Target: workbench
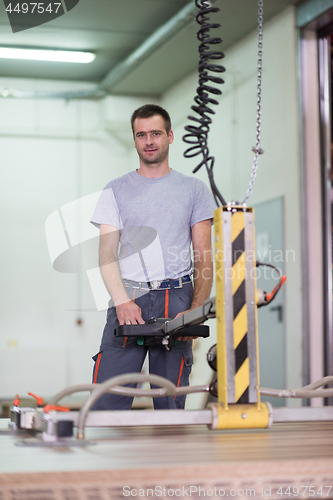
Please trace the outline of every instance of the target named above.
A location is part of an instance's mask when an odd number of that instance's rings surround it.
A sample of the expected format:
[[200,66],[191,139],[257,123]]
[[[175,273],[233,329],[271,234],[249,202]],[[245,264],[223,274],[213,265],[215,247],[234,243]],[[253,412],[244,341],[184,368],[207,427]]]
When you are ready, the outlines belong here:
[[298,498],[333,498],[333,421],[311,422],[275,423],[270,429],[230,431],[211,431],[205,425],[189,426],[135,427],[119,428],[87,428],[87,438],[92,445],[58,448],[17,446],[17,442],[23,438],[19,435],[5,435],[9,419],[0,419],[0,500],[111,500],[129,497],[167,498],[172,497],[184,498],[221,497],[269,499]]

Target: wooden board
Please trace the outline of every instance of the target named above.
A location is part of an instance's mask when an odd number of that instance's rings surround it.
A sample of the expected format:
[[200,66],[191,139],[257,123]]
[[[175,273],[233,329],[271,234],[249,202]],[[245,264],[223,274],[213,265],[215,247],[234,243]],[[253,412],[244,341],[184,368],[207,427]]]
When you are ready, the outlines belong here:
[[116,429],[89,429],[87,437],[95,441],[95,445],[85,447],[53,448],[19,447],[15,445],[16,437],[0,435],[0,500],[112,500],[137,497],[158,498],[238,498],[276,499],[291,498],[333,498],[333,422],[274,424],[271,429],[259,431],[209,431],[205,426],[181,427],[159,427]]

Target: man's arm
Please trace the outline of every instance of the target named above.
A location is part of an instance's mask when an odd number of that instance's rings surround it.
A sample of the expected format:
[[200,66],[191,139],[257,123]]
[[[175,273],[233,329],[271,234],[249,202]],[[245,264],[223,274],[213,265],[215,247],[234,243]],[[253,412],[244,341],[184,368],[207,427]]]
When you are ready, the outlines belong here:
[[193,259],[194,265],[194,291],[191,306],[191,310],[203,305],[204,303],[210,296],[213,279],[213,257],[211,243],[211,220],[208,219],[195,224],[192,228]]
[[116,307],[116,312],[120,325],[127,324],[144,324],[141,314],[141,308],[129,298],[123,283],[119,267],[118,260],[119,230],[115,227],[110,225],[100,224],[100,231],[99,254],[99,264],[102,277],[106,287]]
[[[211,220],[209,219],[197,223],[192,226],[193,261],[194,265],[194,290],[190,309],[186,311],[179,313],[176,317],[180,316],[184,313],[203,305],[205,301],[209,298],[211,290],[213,278],[213,257],[211,245]],[[192,340],[192,337],[179,337],[179,340]]]

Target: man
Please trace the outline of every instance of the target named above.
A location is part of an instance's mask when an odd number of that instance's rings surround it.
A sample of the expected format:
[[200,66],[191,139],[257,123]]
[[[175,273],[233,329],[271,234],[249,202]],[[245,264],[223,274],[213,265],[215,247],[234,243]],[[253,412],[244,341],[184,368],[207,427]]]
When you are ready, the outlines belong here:
[[[179,337],[171,351],[167,351],[161,344],[140,345],[135,337],[123,338],[114,336],[114,328],[119,325],[143,324],[152,317],[172,318],[200,306],[209,298],[212,282],[213,269],[211,247],[211,220],[216,207],[211,193],[203,182],[193,177],[189,177],[172,170],[169,165],[169,147],[174,139],[169,114],[161,107],[149,104],[140,107],[133,113],[131,120],[134,142],[139,158],[139,169],[110,182],[103,191],[91,221],[100,229],[100,243],[99,258],[101,274],[111,298],[99,353],[94,357],[95,363],[93,378],[94,382],[100,383],[114,376],[131,372],[140,372],[148,351],[150,373],[166,377],[178,386],[188,385],[193,360],[192,351],[192,337]],[[130,409],[133,398],[106,394],[95,404],[94,409]],[[185,396],[154,398],[154,409],[184,408]],[[193,244],[194,266],[194,292],[190,276],[193,270],[190,245]]]

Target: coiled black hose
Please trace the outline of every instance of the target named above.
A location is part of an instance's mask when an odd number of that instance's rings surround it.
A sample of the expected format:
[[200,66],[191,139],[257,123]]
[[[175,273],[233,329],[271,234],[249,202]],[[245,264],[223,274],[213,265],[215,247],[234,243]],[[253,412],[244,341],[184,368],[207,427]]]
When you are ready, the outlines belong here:
[[227,204],[217,187],[214,180],[213,170],[215,158],[209,154],[208,141],[208,136],[212,120],[211,115],[216,113],[209,105],[217,105],[218,101],[212,98],[210,94],[217,95],[221,95],[222,91],[215,87],[210,85],[211,82],[218,84],[224,83],[223,79],[217,76],[212,75],[211,73],[221,73],[226,70],[222,65],[209,62],[212,60],[218,60],[224,58],[223,52],[215,50],[210,50],[210,46],[221,43],[222,39],[218,37],[211,37],[209,33],[211,29],[218,28],[222,25],[215,23],[210,23],[209,14],[220,10],[219,8],[210,6],[208,0],[195,0],[196,5],[200,10],[195,19],[200,26],[196,36],[200,40],[199,49],[199,85],[197,89],[197,94],[194,99],[196,105],[191,106],[191,109],[197,113],[201,117],[188,116],[188,118],[196,123],[195,125],[189,125],[184,128],[188,133],[182,137],[184,142],[192,145],[184,153],[184,157],[188,158],[203,154],[203,159],[192,172],[197,172],[202,166],[206,167],[212,192],[216,202],[217,206]]

